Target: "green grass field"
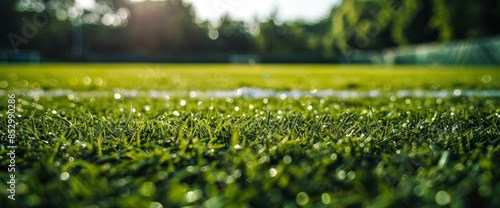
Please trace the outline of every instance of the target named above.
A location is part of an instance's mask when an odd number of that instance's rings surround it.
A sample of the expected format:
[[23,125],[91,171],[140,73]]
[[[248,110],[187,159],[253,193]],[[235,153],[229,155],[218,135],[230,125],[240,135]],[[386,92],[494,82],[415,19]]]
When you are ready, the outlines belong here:
[[[0,153],[1,163],[0,204],[8,207],[309,207],[500,207],[500,96],[500,70],[496,68],[445,68],[323,65],[261,65],[253,66],[231,65],[77,64],[44,64],[40,65],[0,65]],[[196,96],[208,91],[235,90],[241,87],[276,90],[276,96]],[[8,120],[15,120],[15,166],[16,184],[15,201],[9,199],[10,166]],[[334,90],[350,92],[365,92],[377,90],[377,96],[343,97],[314,95],[320,90]],[[311,93],[301,96],[279,96],[291,90]],[[15,117],[8,115],[9,100],[15,100]],[[420,90],[422,95],[416,96],[397,93],[406,90]],[[149,91],[162,91],[169,96],[155,97],[149,96]],[[431,92],[450,92],[445,96],[425,96]],[[126,96],[123,91],[137,93]]]

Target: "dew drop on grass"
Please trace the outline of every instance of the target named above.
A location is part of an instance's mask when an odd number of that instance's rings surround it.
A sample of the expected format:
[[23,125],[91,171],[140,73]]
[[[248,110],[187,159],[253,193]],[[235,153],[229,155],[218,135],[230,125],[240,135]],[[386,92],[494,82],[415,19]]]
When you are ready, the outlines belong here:
[[349,171],[346,176],[347,176],[347,180],[350,181],[354,180],[356,176],[356,173],[353,171]]
[[118,100],[119,99],[121,99],[121,94],[117,93],[115,93],[114,96],[114,98]]
[[232,176],[227,176],[225,179],[225,183],[227,184],[231,184],[235,182],[235,178]]
[[129,180],[126,178],[122,178],[120,179],[116,182],[116,186],[121,187],[126,186],[124,185],[128,184]]
[[185,100],[181,100],[180,103],[181,106],[185,106],[186,105],[186,101]]
[[237,106],[233,109],[235,109],[235,111],[239,111],[241,109]]
[[161,171],[157,173],[157,177],[159,180],[163,180],[167,178],[168,177],[168,173],[164,171]]
[[63,181],[65,181],[69,179],[70,178],[70,174],[67,172],[63,172],[62,174],[61,172],[60,179]]
[[149,106],[145,106],[144,108],[146,111],[150,111],[151,108]]
[[92,80],[91,79],[90,77],[86,76],[82,78],[82,84],[86,85],[90,85]]
[[481,79],[483,81],[481,82],[488,83],[492,81],[492,79],[491,75],[483,75]]
[[235,146],[234,144],[234,149],[235,149],[239,150],[242,149],[242,146],[238,144],[236,144]]
[[344,151],[347,153],[351,152],[351,147],[346,147],[345,146]]
[[285,100],[287,97],[287,95],[283,93],[279,96],[281,100]]
[[197,190],[187,192],[186,196],[186,200],[190,203],[194,202],[200,199],[201,199],[202,195],[202,193],[199,189],[195,189]]
[[334,153],[330,156],[333,161],[337,160],[337,154]]
[[20,86],[23,87],[27,87],[29,84],[30,83],[26,80],[21,80],[20,82]]
[[271,159],[267,156],[264,156],[260,158],[259,157],[258,162],[259,164],[263,164],[269,161]]
[[152,208],[163,208],[163,205],[161,203],[157,202],[152,202],[149,207]]
[[197,96],[197,93],[194,91],[190,91],[189,95],[192,99],[193,98]]
[[103,84],[103,79],[98,77],[99,78],[95,78],[94,83],[96,86],[102,86]]
[[437,192],[435,196],[435,200],[437,204],[443,206],[449,204],[451,202],[451,198],[449,194],[446,191],[442,190],[438,192]]
[[238,169],[234,171],[232,175],[233,175],[234,178],[238,178],[241,177],[242,173],[240,169]]
[[142,184],[139,190],[140,194],[147,197],[152,196],[154,195],[156,191],[156,187],[154,183],[150,182],[146,182]]
[[340,170],[337,174],[337,178],[340,180],[344,180],[345,179],[347,174],[346,173],[344,170]]
[[264,98],[263,101],[264,104],[268,104],[268,102],[269,102],[267,98]]
[[292,161],[292,160],[291,156],[287,155],[283,158],[283,162],[286,164],[290,164]]
[[277,174],[277,170],[275,168],[271,168],[270,170],[269,168],[269,174],[271,177],[275,177]]
[[0,84],[0,88],[7,88],[8,86],[8,82],[4,81],[1,81]]
[[66,97],[70,100],[74,100],[75,98],[75,96],[71,94],[70,94]]
[[312,146],[316,149],[319,149],[320,147],[320,143],[318,142],[319,143],[316,143]]
[[327,205],[331,203],[331,196],[330,198],[329,194],[325,193],[323,193],[321,197],[323,204]]
[[305,206],[309,201],[309,197],[307,193],[303,192],[301,192],[297,194],[296,199],[297,204],[301,206]]

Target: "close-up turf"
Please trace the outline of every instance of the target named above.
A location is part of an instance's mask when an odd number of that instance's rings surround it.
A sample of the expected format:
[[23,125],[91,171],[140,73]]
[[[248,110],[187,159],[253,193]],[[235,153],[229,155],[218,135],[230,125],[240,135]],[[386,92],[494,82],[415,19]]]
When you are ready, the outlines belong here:
[[498,68],[479,67],[475,68],[412,66],[330,65],[231,65],[95,64],[54,64],[22,65],[0,65],[0,177],[0,207],[290,207],[500,207],[500,77]]

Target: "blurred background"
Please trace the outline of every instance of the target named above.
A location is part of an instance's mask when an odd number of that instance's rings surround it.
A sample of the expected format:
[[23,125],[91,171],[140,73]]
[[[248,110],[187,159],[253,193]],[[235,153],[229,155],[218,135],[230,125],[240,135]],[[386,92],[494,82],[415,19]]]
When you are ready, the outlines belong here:
[[1,0],[0,5],[1,36],[0,43],[0,63],[39,62],[133,62],[198,63],[240,63],[247,64],[270,63],[366,63],[391,64],[475,65],[500,65],[500,0],[480,0],[474,1],[458,0],[300,0],[106,0]]

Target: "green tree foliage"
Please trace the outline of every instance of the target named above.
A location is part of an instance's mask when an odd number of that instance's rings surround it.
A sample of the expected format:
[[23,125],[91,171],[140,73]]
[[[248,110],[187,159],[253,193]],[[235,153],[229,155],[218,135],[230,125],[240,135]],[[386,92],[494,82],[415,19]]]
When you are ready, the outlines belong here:
[[207,35],[213,39],[207,43],[207,46],[206,50],[219,52],[220,53],[236,53],[241,52],[250,51],[254,50],[254,42],[252,36],[249,32],[249,27],[246,22],[240,21],[232,20],[229,16],[225,15],[220,19],[220,21],[216,27],[211,22],[205,21],[200,24],[199,25]]
[[158,55],[167,53],[193,51],[203,47],[208,40],[202,29],[193,22],[191,7],[188,5],[183,5],[180,0],[170,0],[163,2],[146,2],[135,4],[131,4],[123,2],[120,6],[126,8],[130,15],[126,25],[119,27],[94,24],[84,26],[84,37],[86,46],[91,53],[113,53],[137,55]]
[[0,48],[9,48],[11,47],[10,43],[7,38],[6,38],[8,34],[16,29],[16,25],[18,25],[20,21],[20,19],[17,14],[14,10],[15,4],[15,2],[11,1],[0,1],[0,19],[4,20],[8,20],[12,23],[6,24],[2,24],[2,27],[0,27],[0,34],[2,38],[2,41],[0,41]]
[[[0,27],[0,49],[13,51],[11,53],[18,52],[18,50],[29,49],[37,49],[42,51],[47,56],[68,54],[71,47],[71,34],[72,26],[67,22],[56,21],[55,14],[36,9],[30,3],[31,7],[25,7],[19,6],[19,1],[0,1],[0,19],[6,22],[2,22],[2,27]],[[44,6],[43,1],[36,1]]]
[[330,28],[331,22],[329,18],[325,18],[316,23],[308,23],[300,21],[292,22],[279,22],[276,17],[279,11],[275,11],[268,20],[260,23],[259,28],[260,33],[254,37],[256,45],[260,53],[269,53],[290,54],[299,52],[313,54],[321,54],[326,44],[330,39],[326,39],[325,36]]
[[328,35],[332,39],[329,50],[344,52],[353,48],[360,49],[376,49],[386,47],[436,41],[444,42],[457,39],[464,39],[482,37],[500,34],[500,1],[494,0],[469,1],[463,0],[423,0],[419,1],[407,0],[344,0],[334,10],[329,17],[332,21],[332,28]]
[[0,48],[14,48],[11,39],[7,38],[9,33],[22,34],[26,24],[25,18],[32,22],[36,13],[45,13],[49,18],[47,24],[37,28],[36,34],[18,43],[19,49],[39,49],[46,56],[65,59],[78,38],[78,34],[82,34],[83,49],[84,53],[111,54],[150,55],[208,53],[214,52],[226,54],[237,53],[286,54],[304,54],[341,56],[347,52],[355,50],[378,50],[383,48],[437,41],[444,42],[459,39],[478,38],[500,34],[500,0],[480,0],[476,1],[456,0],[344,0],[332,9],[328,16],[315,23],[297,22],[280,22],[276,19],[279,9],[266,20],[252,24],[234,20],[227,16],[222,17],[216,27],[208,22],[195,21],[194,9],[183,0],[149,1],[138,3],[132,3],[127,0],[96,0],[93,8],[77,8],[74,0],[17,0],[0,2],[0,18],[6,21],[1,30]]
[[127,51],[132,51],[147,54],[158,54],[168,52],[179,52],[190,51],[198,49],[202,42],[207,40],[206,36],[202,30],[192,21],[191,7],[183,5],[180,0],[171,0],[163,2],[146,2],[138,4],[128,5],[131,15],[128,26],[114,30],[114,37],[121,36],[127,41]]
[[[496,0],[484,0],[472,1],[458,0],[454,1],[450,0],[434,0],[444,6],[437,7],[436,13],[445,16],[452,35],[451,38],[456,39],[465,39],[496,35],[500,34],[500,1]],[[447,25],[446,24],[438,20],[437,27],[440,30],[446,29]]]
[[[362,49],[380,48],[392,46],[396,44],[405,44],[417,42],[421,42],[418,38],[425,38],[422,31],[422,22],[429,18],[424,14],[420,13],[426,5],[424,1],[372,0],[344,0],[331,15],[332,23],[332,29],[328,36],[333,39],[332,43],[335,49],[342,51],[353,49],[351,48]],[[420,35],[412,39],[409,37],[415,30],[419,30]]]
[[[149,1],[141,3],[132,3],[126,0],[97,0],[94,8],[90,9],[78,8],[75,0],[18,0],[17,2],[11,1],[6,2],[2,1],[1,15],[9,20],[2,29],[2,36],[6,37],[10,31],[21,35],[24,29],[23,17],[28,17],[29,19],[39,13],[43,14],[49,18],[48,24],[36,28],[38,34],[31,36],[27,42],[20,45],[20,49],[38,49],[46,56],[63,59],[67,58],[78,39],[83,42],[83,50],[87,55],[95,54],[101,56],[105,54],[112,54],[117,55],[124,54],[149,56],[169,53],[198,52],[208,49],[211,44],[204,29],[196,25],[193,21],[194,13],[190,5],[185,4],[180,0],[169,0],[162,2],[155,2]],[[1,48],[13,48],[7,39],[2,39]],[[42,9],[38,8],[35,3],[40,3]]]

